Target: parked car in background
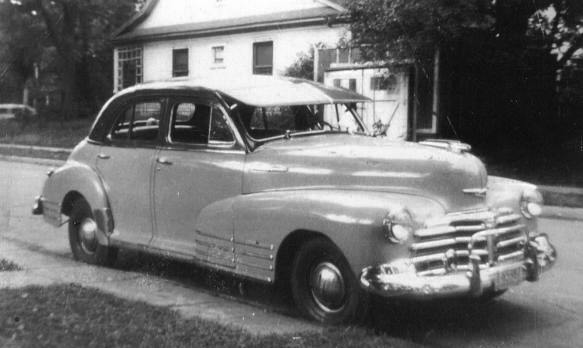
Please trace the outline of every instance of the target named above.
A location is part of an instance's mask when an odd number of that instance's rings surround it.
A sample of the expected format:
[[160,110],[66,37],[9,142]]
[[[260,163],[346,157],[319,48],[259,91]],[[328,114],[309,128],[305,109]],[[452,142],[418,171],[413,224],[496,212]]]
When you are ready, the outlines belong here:
[[356,112],[355,104],[368,99],[345,89],[327,87],[307,80],[260,77],[240,83],[225,81],[153,83],[132,87],[114,96],[101,110],[88,137],[75,148],[65,165],[49,172],[41,195],[37,198],[33,211],[57,227],[68,217],[70,245],[75,258],[92,264],[111,265],[119,248],[137,249],[170,256],[224,272],[269,283],[280,282],[289,287],[299,310],[309,318],[331,324],[352,321],[364,311],[370,293],[390,298],[495,297],[525,280],[534,281],[555,262],[556,252],[545,235],[537,228],[537,215],[541,213],[542,198],[535,185],[487,175],[484,165],[468,152],[469,146],[455,141],[434,140],[422,143],[392,142],[369,132]]
[[36,115],[37,114],[37,110],[27,105],[21,104],[0,104],[0,120],[12,119],[16,119],[23,118]]

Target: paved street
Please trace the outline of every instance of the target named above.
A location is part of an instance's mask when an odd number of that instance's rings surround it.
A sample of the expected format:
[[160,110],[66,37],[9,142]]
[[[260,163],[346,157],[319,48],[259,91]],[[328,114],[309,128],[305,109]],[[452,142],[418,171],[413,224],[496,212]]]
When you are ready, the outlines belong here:
[[[65,270],[70,273],[70,281],[92,276],[95,284],[112,284],[104,290],[130,298],[147,299],[148,289],[159,289],[155,303],[183,310],[186,316],[198,315],[231,323],[242,323],[244,317],[253,323],[246,329],[257,332],[269,325],[300,330],[313,330],[318,328],[300,320],[273,312],[269,308],[280,305],[281,299],[256,300],[274,295],[270,291],[253,285],[248,296],[230,298],[237,288],[226,279],[215,279],[213,284],[194,282],[192,270],[184,264],[169,262],[162,266],[157,264],[160,259],[129,253],[124,255],[116,270],[101,269],[82,265],[71,261],[65,228],[55,229],[44,223],[41,218],[30,216],[30,209],[34,196],[39,194],[47,166],[0,161],[0,258],[9,256],[24,264],[38,264],[45,259],[56,263],[61,268],[27,270],[28,274],[38,274],[38,284],[49,284],[53,282],[52,273]],[[487,305],[471,305],[457,302],[413,304],[383,304],[375,307],[368,325],[380,332],[425,344],[449,347],[495,347],[502,346],[525,347],[580,347],[583,339],[583,221],[542,219],[540,229],[548,232],[559,252],[559,261],[553,270],[537,283],[528,284],[512,289],[499,300]],[[0,274],[0,287],[12,284],[28,284],[25,275]],[[133,293],[122,287],[136,286],[141,281],[144,291]],[[219,299],[209,290],[220,286],[225,295]],[[255,306],[240,302],[258,302]],[[193,298],[199,298],[196,303],[188,301]],[[204,273],[197,269],[196,274]]]

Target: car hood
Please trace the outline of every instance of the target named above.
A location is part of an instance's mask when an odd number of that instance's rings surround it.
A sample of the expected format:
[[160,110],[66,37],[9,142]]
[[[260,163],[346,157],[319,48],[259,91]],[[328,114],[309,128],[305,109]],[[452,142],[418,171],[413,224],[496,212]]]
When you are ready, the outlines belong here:
[[461,209],[470,209],[484,204],[484,198],[474,194],[463,193],[467,189],[479,189],[487,187],[487,173],[481,161],[469,153],[459,153],[409,142],[392,142],[384,138],[345,134],[324,134],[295,137],[273,141],[265,144],[249,154],[246,164],[243,186],[244,193],[253,193],[276,190],[322,189],[367,190],[415,194],[431,198],[441,203],[446,211],[455,211]]

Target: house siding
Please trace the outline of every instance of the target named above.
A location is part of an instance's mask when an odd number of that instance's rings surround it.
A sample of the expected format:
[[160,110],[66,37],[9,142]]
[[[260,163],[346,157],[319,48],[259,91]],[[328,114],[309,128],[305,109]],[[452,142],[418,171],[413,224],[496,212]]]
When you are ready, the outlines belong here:
[[[143,78],[145,82],[175,79],[191,79],[216,78],[243,79],[252,75],[253,42],[273,41],[273,56],[274,75],[283,75],[288,67],[293,64],[301,53],[308,52],[313,45],[321,43],[333,46],[347,33],[348,28],[341,25],[331,27],[323,26],[284,29],[219,36],[176,40],[147,42],[143,44]],[[189,77],[172,78],[172,50],[189,48]],[[213,64],[212,46],[224,46],[224,63],[220,65]]]

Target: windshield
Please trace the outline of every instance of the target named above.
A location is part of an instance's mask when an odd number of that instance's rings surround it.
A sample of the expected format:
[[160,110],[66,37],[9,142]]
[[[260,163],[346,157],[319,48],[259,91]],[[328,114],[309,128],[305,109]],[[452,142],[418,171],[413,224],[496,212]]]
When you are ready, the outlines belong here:
[[336,132],[365,133],[365,129],[356,112],[355,105],[333,104],[321,105],[308,106],[304,105],[257,107],[243,105],[236,107],[241,119],[248,134],[255,140],[261,141],[284,136],[287,134],[293,135],[298,133],[305,134],[328,132]]

